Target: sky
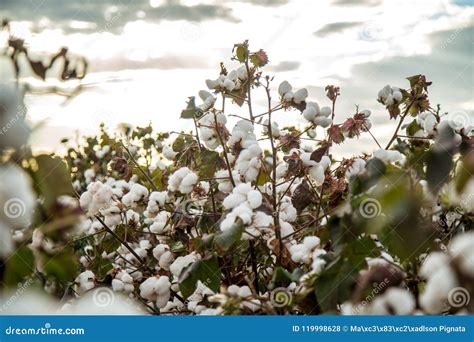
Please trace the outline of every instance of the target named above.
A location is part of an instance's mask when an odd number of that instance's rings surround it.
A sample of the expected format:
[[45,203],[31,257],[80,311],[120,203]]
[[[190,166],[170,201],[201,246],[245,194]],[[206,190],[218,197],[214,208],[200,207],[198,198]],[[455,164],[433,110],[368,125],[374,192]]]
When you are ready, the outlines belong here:
[[[378,91],[387,84],[407,88],[406,76],[423,73],[433,84],[430,91],[432,104],[441,103],[443,111],[468,113],[474,125],[474,64],[473,54],[474,32],[474,4],[472,0],[453,1],[449,0],[252,0],[231,1],[215,0],[0,0],[0,17],[12,20],[12,29],[16,36],[24,38],[33,53],[40,57],[67,45],[72,53],[85,56],[89,60],[90,70],[83,82],[88,87],[65,104],[63,97],[43,95],[27,95],[29,120],[36,129],[31,142],[36,149],[57,148],[60,138],[96,132],[101,121],[111,128],[124,121],[138,126],[151,122],[158,131],[190,129],[190,122],[178,118],[189,96],[197,95],[198,91],[205,88],[205,80],[217,78],[221,61],[232,67],[229,61],[233,44],[248,39],[252,50],[265,49],[271,60],[265,71],[275,76],[274,89],[285,79],[296,88],[307,87],[311,98],[323,105],[329,104],[323,88],[330,83],[341,86],[341,93],[336,110],[336,123],[354,113],[355,107],[372,110],[373,134],[382,142],[387,140],[395,124],[376,100]],[[69,89],[76,83],[57,84],[53,69],[46,83],[39,82],[26,69],[21,79],[36,88],[55,85]],[[374,148],[372,138],[364,135],[357,144],[346,145],[344,152],[349,154]],[[281,123],[304,122],[297,114],[281,112],[274,118]],[[0,57],[0,80],[8,77],[11,67]],[[246,109],[230,107],[234,114],[247,116]],[[256,96],[256,107],[265,108],[265,98]]]

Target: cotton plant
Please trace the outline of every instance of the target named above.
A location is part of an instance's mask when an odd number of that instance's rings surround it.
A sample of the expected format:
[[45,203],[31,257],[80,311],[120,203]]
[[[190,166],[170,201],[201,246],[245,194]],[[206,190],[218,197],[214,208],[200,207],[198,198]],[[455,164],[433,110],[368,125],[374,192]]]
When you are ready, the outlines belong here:
[[[471,237],[474,190],[472,153],[474,144],[470,125],[454,125],[449,116],[430,106],[427,88],[432,85],[420,74],[409,78],[409,88],[390,86],[373,95],[379,106],[340,114],[338,101],[351,101],[338,86],[328,85],[324,94],[316,94],[264,71],[269,58],[263,50],[251,51],[247,41],[233,46],[232,68],[222,64],[218,73],[205,82],[207,89],[190,98],[180,117],[191,123],[192,131],[158,133],[150,126],[130,127],[114,135],[102,127],[97,137],[85,137],[79,146],[68,141],[61,174],[53,179],[58,182],[70,175],[70,184],[62,191],[69,200],[54,198],[40,186],[32,187],[44,163],[58,165],[59,157],[45,156],[28,158],[8,172],[13,160],[0,167],[10,181],[0,186],[0,205],[14,195],[24,201],[29,212],[47,213],[53,219],[43,222],[30,215],[14,221],[0,212],[0,232],[11,248],[4,253],[11,256],[15,248],[32,256],[35,268],[46,278],[40,286],[52,297],[67,299],[66,310],[83,308],[96,291],[106,289],[149,314],[194,315],[257,314],[408,314],[472,313],[472,303],[449,302],[453,289],[461,288],[472,297]],[[361,135],[373,141],[371,149],[343,157],[335,152],[336,145],[355,144]],[[388,140],[378,137],[374,125],[382,115],[395,120],[393,134]],[[61,267],[47,267],[56,251],[67,250],[61,256]],[[132,312],[123,300],[124,312]]]

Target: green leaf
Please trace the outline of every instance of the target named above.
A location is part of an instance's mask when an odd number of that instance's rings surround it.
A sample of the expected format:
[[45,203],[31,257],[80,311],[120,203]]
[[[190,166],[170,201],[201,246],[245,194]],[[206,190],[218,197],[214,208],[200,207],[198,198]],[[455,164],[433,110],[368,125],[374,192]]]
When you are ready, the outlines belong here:
[[5,277],[4,282],[7,287],[16,287],[20,283],[33,274],[35,267],[34,261],[34,257],[33,253],[29,247],[24,246],[17,249],[8,259],[6,263],[5,273]]
[[285,269],[281,267],[277,267],[274,272],[272,278],[272,285],[275,287],[282,287],[280,286],[286,287],[292,282],[296,282],[299,280],[303,273],[301,269],[297,268],[291,273]]
[[101,256],[96,256],[92,261],[89,266],[89,268],[95,275],[98,280],[101,281],[105,278],[108,272],[113,269],[113,267],[110,260],[102,258]]
[[414,136],[418,131],[424,129],[418,124],[417,120],[413,120],[408,126],[407,124],[406,131],[409,136]]
[[238,218],[235,223],[228,229],[217,234],[214,240],[214,244],[217,250],[224,253],[228,252],[233,247],[239,242],[241,241],[241,238],[244,231],[244,227],[243,222]]
[[187,103],[187,107],[181,113],[181,118],[186,119],[191,119],[200,117],[202,114],[202,110],[198,107],[195,104],[195,97],[194,96],[190,97],[189,96],[189,100]]
[[218,292],[220,285],[220,270],[216,254],[205,260],[198,260],[184,269],[179,278],[179,288],[184,297],[188,297],[193,294],[196,289],[198,280],[200,281],[214,292]]
[[236,56],[240,63],[246,62],[245,61],[247,55],[247,51],[246,47],[242,44],[237,44],[235,45],[236,49]]
[[72,195],[74,194],[71,182],[69,170],[61,158],[48,155],[40,155],[35,158],[38,168],[33,174],[36,188],[44,200],[44,208],[49,212],[59,196],[66,195]]
[[214,176],[216,169],[219,156],[220,155],[216,152],[205,149],[199,154],[199,166],[200,164],[199,172],[199,176],[202,178],[210,178]]
[[46,275],[54,278],[63,283],[69,282],[73,281],[77,273],[78,267],[77,258],[72,249],[66,248],[59,253],[53,256],[43,256],[44,268]]

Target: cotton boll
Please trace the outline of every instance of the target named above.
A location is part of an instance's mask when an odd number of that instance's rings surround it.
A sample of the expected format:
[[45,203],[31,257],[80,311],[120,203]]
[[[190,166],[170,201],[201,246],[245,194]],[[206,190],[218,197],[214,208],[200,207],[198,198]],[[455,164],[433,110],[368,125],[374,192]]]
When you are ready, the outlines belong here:
[[431,252],[428,256],[424,261],[421,267],[420,271],[420,275],[428,279],[438,270],[444,267],[448,266],[450,261],[448,256],[442,252]]
[[358,158],[354,159],[354,160],[352,164],[347,170],[345,174],[346,179],[348,180],[353,176],[355,176],[365,172],[365,168],[366,164],[365,160]]
[[95,287],[95,275],[92,271],[88,270],[79,274],[75,280],[78,285],[77,293],[83,293],[90,290]]
[[433,135],[436,133],[436,129],[435,128],[437,124],[437,120],[435,116],[433,114],[429,113],[429,114],[425,119],[423,123],[423,127],[425,131],[428,135]]
[[134,288],[133,281],[134,281],[132,277],[125,271],[119,271],[116,275],[114,279],[112,281],[112,287],[113,291],[118,292],[124,292],[128,294],[129,293],[133,292]]
[[293,234],[294,233],[294,229],[292,225],[289,223],[282,220],[278,223],[280,224],[281,237],[284,238],[285,238]]
[[286,94],[291,92],[292,88],[291,84],[289,82],[285,81],[283,81],[279,86],[278,90],[280,97],[284,97],[285,95]]
[[378,96],[379,99],[384,99],[391,93],[391,89],[390,85],[387,85],[379,91]]
[[231,194],[224,199],[223,204],[224,208],[228,209],[232,209],[236,207],[245,201],[246,201],[247,197],[245,195],[236,193],[232,193],[234,194]]
[[32,188],[32,184],[28,175],[19,167],[13,164],[8,163],[0,166],[0,247],[0,255],[4,256],[8,254],[12,251],[11,234],[11,229],[19,228],[23,228],[30,224],[33,216],[36,200]]
[[202,101],[205,101],[207,98],[212,97],[214,96],[209,92],[205,90],[200,90],[198,94]]
[[470,277],[474,277],[474,232],[470,231],[469,232],[462,234],[456,236],[452,241],[449,246],[449,254],[455,258],[459,266],[461,272]]
[[329,127],[332,123],[332,119],[327,117],[320,116],[315,118],[314,123],[316,126],[320,126],[324,128],[325,128]]
[[293,100],[296,104],[300,104],[300,103],[305,101],[308,96],[308,92],[306,88],[303,88],[299,90],[293,95]]
[[149,278],[143,282],[140,286],[140,296],[150,301],[156,301],[156,305],[160,308],[165,307],[168,302],[170,295],[170,290],[171,284],[167,276],[155,276]]
[[166,145],[164,145],[162,149],[163,156],[167,159],[170,160],[174,160],[176,156],[177,153],[170,147]]
[[249,191],[247,195],[247,199],[251,208],[254,209],[258,208],[262,203],[262,196],[260,192],[255,190],[251,190],[253,191]]
[[324,168],[319,165],[315,165],[317,166],[310,167],[309,172],[310,177],[315,181],[317,185],[319,185],[323,184],[325,177]]
[[173,275],[174,279],[178,279],[183,269],[185,268],[197,260],[199,259],[197,257],[194,251],[193,253],[183,256],[178,257],[170,266],[170,271]]
[[235,83],[231,80],[227,79],[224,83],[224,87],[229,91],[230,91],[234,90],[235,86]]
[[400,288],[394,287],[390,287],[384,294],[376,297],[371,304],[369,310],[371,314],[378,315],[387,315],[393,312],[393,314],[398,315],[409,315],[414,311],[415,307],[415,300],[412,294],[408,291]]
[[420,305],[428,314],[435,314],[439,313],[445,309],[449,292],[458,285],[454,271],[449,267],[443,267],[430,276],[423,293],[420,296]]
[[401,92],[399,91],[394,91],[393,94],[393,98],[397,103],[401,102],[401,101],[403,97]]
[[292,101],[294,97],[294,93],[290,91],[290,92],[285,93],[285,95],[283,97],[283,101],[286,102],[290,102]]
[[399,152],[394,150],[389,150],[379,149],[373,153],[374,157],[380,159],[385,162],[390,163],[391,163],[403,160],[405,156]]
[[212,80],[208,79],[204,82],[206,82],[206,85],[209,89],[214,90],[218,88],[219,88],[220,83],[219,80]]
[[329,117],[331,115],[332,111],[330,107],[326,106],[325,106],[323,107],[322,107],[320,111],[320,115],[324,116],[325,117]]
[[303,112],[303,117],[308,121],[313,122],[313,121],[316,117],[318,113],[316,109],[313,107],[311,107],[307,106]]

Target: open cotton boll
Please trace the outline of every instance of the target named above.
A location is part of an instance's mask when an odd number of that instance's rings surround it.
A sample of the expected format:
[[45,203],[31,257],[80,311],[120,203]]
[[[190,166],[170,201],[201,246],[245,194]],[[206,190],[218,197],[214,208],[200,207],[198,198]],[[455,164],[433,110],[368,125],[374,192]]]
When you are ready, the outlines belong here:
[[247,199],[251,208],[254,209],[255,209],[261,206],[262,202],[262,196],[260,192],[256,190],[251,190],[253,191],[249,191],[247,195]]
[[423,127],[425,132],[429,135],[434,135],[436,132],[437,119],[436,118],[433,114],[429,113],[426,117],[423,123]]
[[331,115],[332,111],[331,107],[325,106],[320,109],[320,115],[321,115],[325,117],[329,117]]
[[176,156],[177,153],[170,147],[168,145],[164,145],[162,151],[164,157],[169,160],[174,160]]
[[82,209],[86,210],[89,216],[93,216],[98,213],[109,208],[114,202],[113,199],[114,194],[113,190],[110,186],[106,185],[99,181],[88,184],[86,192],[82,193],[79,201]]
[[232,193],[225,198],[223,202],[223,205],[225,209],[232,209],[236,207],[242,203],[246,201],[247,198],[246,195],[236,193]]
[[393,150],[389,150],[379,149],[373,153],[374,157],[375,157],[385,162],[390,163],[401,161],[405,159],[405,156],[398,151]]
[[77,291],[80,295],[81,294],[90,290],[95,287],[95,279],[96,279],[95,275],[92,271],[88,270],[86,270],[78,275],[75,280],[77,287]]
[[373,315],[389,315],[393,313],[395,315],[407,315],[411,314],[414,310],[416,305],[415,300],[412,294],[407,290],[395,287],[390,287],[385,293],[381,295],[376,297],[370,305],[369,312]]
[[318,165],[317,165],[310,167],[309,172],[310,177],[315,181],[317,185],[319,185],[323,184],[325,177],[325,172],[322,166]]
[[311,106],[307,106],[303,112],[302,114],[304,118],[308,121],[313,122],[317,115],[319,114],[316,108]]
[[201,100],[204,101],[208,98],[211,97],[213,97],[213,95],[209,92],[205,90],[200,90],[198,94]]
[[294,93],[293,97],[293,101],[297,104],[301,104],[300,103],[305,101],[308,96],[308,92],[306,88],[303,88]]
[[168,232],[170,228],[170,225],[168,221],[169,221],[170,213],[165,211],[161,211],[163,212],[158,213],[154,219],[153,223],[151,224],[149,228],[152,233],[159,234],[164,234]]
[[419,274],[427,279],[429,279],[435,272],[443,267],[449,266],[450,259],[449,259],[448,255],[442,252],[431,252],[426,258],[421,266]]
[[121,270],[116,274],[114,279],[112,281],[112,287],[113,291],[118,292],[122,292],[129,293],[133,292],[134,288],[134,283],[133,285],[134,279],[125,271]]
[[122,197],[122,203],[127,206],[134,207],[135,207],[138,202],[144,200],[148,197],[149,192],[147,188],[141,185],[142,184],[134,183],[129,192]]
[[346,179],[348,180],[353,176],[355,176],[365,172],[365,168],[366,164],[365,160],[364,160],[360,158],[355,158],[352,164],[347,170],[345,174]]
[[449,267],[442,267],[429,277],[429,279],[425,286],[424,290],[420,296],[420,305],[428,314],[436,314],[442,312],[446,307],[447,299],[450,291],[454,288],[458,286],[457,278],[455,272]]
[[168,302],[170,295],[170,290],[171,284],[167,276],[155,276],[149,278],[143,282],[140,286],[140,295],[141,297],[150,301],[155,301],[157,306],[161,308],[165,307]]
[[449,246],[449,254],[455,258],[459,268],[462,273],[474,279],[474,232],[472,231],[466,232],[468,233],[458,235],[452,240]]
[[229,91],[230,91],[234,90],[235,86],[235,84],[232,80],[228,79],[226,79],[224,83],[224,87]]
[[177,280],[181,274],[182,270],[197,260],[198,260],[198,258],[195,252],[193,252],[187,255],[178,257],[170,266],[170,271],[173,275],[173,279]]
[[285,95],[286,94],[292,91],[292,87],[290,83],[286,81],[283,81],[279,86],[278,90],[280,97],[284,97]]

